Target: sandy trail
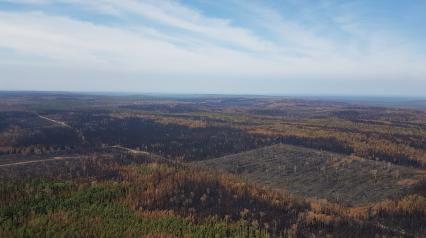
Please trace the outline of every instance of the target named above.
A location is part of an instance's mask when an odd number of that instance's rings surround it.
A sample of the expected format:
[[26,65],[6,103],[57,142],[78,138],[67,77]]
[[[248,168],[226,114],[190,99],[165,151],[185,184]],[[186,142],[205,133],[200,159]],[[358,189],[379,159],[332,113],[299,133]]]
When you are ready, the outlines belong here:
[[77,156],[73,157],[55,157],[47,159],[41,160],[33,160],[20,162],[4,164],[1,164],[0,167],[7,167],[11,166],[22,165],[34,163],[39,163],[51,161],[65,160],[70,159],[74,159],[81,158],[81,156]]
[[151,155],[151,153],[144,151],[136,150],[129,148],[117,145],[115,145],[110,147],[115,148],[125,150],[131,153],[136,154]]
[[70,126],[64,122],[55,120],[44,116],[42,116],[38,114],[37,113],[38,117],[39,117],[43,119],[47,120],[58,125],[65,127],[71,128],[71,126]]

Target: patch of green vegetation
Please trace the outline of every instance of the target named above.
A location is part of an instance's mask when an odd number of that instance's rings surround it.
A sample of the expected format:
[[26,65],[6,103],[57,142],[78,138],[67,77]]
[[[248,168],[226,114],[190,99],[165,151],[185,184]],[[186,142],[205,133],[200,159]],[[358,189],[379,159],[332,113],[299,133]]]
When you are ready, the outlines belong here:
[[[125,194],[126,190],[125,186],[119,183],[83,184],[74,184],[67,182],[44,180],[38,180],[19,184],[21,192],[28,191],[28,195],[14,201],[10,200],[8,204],[0,207],[0,237],[138,237],[149,234],[167,234],[171,236],[196,237],[245,237],[249,234],[258,237],[268,237],[257,229],[243,221],[235,223],[229,223],[212,218],[201,224],[194,224],[183,218],[168,214],[158,214],[146,212],[140,213],[120,202],[120,198]],[[149,170],[162,169],[152,166],[144,166],[139,169]],[[9,184],[10,188],[19,187]]]

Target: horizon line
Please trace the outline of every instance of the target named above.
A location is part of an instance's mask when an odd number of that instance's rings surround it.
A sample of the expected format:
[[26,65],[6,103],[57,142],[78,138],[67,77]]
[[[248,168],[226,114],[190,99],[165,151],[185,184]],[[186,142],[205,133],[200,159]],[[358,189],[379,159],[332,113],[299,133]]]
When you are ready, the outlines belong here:
[[373,95],[369,94],[303,94],[297,93],[293,94],[289,93],[285,94],[267,93],[237,93],[215,92],[154,92],[132,91],[101,91],[103,90],[95,91],[89,90],[85,91],[73,90],[30,90],[24,89],[4,90],[0,89],[0,93],[39,93],[78,94],[112,96],[128,96],[149,95],[153,96],[158,95],[163,95],[196,96],[241,96],[264,97],[332,97],[336,98],[343,97],[349,97],[358,98],[362,97],[369,98],[391,98],[422,99],[426,100],[426,96],[414,95],[378,94]]

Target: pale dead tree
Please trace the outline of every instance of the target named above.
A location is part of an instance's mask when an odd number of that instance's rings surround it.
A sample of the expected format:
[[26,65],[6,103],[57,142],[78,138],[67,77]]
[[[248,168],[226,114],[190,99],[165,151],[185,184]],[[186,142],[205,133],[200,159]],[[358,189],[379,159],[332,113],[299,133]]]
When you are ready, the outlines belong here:
[[326,166],[321,166],[320,169],[320,173],[326,176],[326,180],[328,183],[328,174],[326,172]]
[[387,170],[390,171],[391,171],[392,165],[390,162],[387,162],[386,166],[387,164]]
[[376,169],[372,170],[371,169],[371,173],[376,181],[377,177],[378,170]]
[[393,177],[396,179],[399,179],[400,175],[400,172],[398,168],[397,171],[396,169],[393,173]]

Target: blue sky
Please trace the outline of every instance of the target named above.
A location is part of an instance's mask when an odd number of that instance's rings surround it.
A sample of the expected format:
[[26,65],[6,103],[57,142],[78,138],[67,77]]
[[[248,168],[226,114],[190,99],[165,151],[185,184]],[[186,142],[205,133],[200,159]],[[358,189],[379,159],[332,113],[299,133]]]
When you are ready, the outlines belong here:
[[42,0],[0,0],[0,90],[114,91],[137,92],[302,95],[389,95],[426,96],[426,13],[426,1],[376,0],[341,1],[301,0],[218,0],[214,1],[204,0]]

